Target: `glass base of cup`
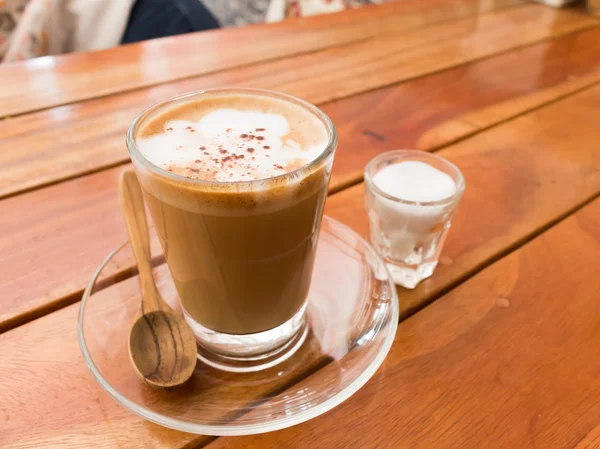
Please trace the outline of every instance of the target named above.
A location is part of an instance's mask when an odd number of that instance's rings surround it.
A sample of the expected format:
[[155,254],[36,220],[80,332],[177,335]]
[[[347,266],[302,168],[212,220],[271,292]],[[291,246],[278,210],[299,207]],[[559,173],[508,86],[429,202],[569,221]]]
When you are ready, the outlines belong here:
[[306,305],[304,305],[293,317],[276,328],[253,334],[228,334],[208,329],[197,322],[188,314],[184,312],[184,318],[196,336],[198,352],[198,358],[203,362],[215,368],[232,372],[250,372],[264,370],[284,361],[295,353],[305,340],[308,333],[308,327],[305,319]]
[[420,264],[421,265],[414,265],[400,264],[396,262],[391,262],[386,260],[386,265],[395,284],[409,289],[413,289],[423,280],[431,276],[436,268],[438,261],[434,261]]

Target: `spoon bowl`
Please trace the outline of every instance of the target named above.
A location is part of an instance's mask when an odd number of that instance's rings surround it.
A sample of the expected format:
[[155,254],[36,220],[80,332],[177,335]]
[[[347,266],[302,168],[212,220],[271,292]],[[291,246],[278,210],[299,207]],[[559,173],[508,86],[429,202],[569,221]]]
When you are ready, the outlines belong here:
[[151,386],[164,387],[171,387],[180,384],[180,379],[188,379],[193,373],[196,363],[196,353],[186,354],[182,341],[195,338],[187,325],[180,326],[181,321],[174,313],[166,311],[154,311],[141,316],[132,325],[129,338],[129,353],[138,377]]

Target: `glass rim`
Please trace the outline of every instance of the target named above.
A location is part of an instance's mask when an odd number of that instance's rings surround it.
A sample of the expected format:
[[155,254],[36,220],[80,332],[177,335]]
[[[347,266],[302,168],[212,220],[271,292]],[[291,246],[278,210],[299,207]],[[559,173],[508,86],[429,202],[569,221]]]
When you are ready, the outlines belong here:
[[[198,186],[217,187],[222,187],[235,185],[239,190],[244,190],[244,187],[251,188],[268,181],[278,182],[288,178],[293,179],[304,173],[309,174],[312,168],[321,164],[335,151],[338,141],[337,131],[332,121],[326,113],[312,103],[291,95],[266,89],[234,87],[220,87],[197,90],[185,93],[160,101],[142,111],[133,121],[129,127],[126,136],[126,145],[132,161],[139,163],[156,174],[173,180]],[[319,156],[306,164],[292,171],[275,176],[247,181],[212,181],[188,178],[168,171],[152,163],[141,153],[135,140],[135,135],[141,123],[151,114],[171,104],[206,94],[244,94],[275,98],[293,103],[307,110],[319,118],[326,128],[328,135],[327,144]]]
[[[385,152],[377,156],[368,162],[364,170],[364,178],[366,186],[377,194],[391,201],[407,205],[422,206],[426,207],[433,206],[444,206],[450,204],[458,200],[462,195],[466,186],[466,182],[464,176],[461,171],[456,165],[444,158],[428,151],[413,149],[400,149]],[[417,154],[421,157],[432,159],[443,164],[456,174],[457,179],[456,186],[456,191],[451,196],[439,200],[429,201],[416,201],[406,200],[387,193],[380,189],[373,180],[371,174],[371,170],[379,163],[384,160],[394,156],[414,156]]]

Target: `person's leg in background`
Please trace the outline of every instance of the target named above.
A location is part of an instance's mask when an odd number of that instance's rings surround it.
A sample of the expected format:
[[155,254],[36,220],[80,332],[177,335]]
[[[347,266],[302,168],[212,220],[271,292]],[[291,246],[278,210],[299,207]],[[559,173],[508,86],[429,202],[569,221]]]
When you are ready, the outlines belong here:
[[124,36],[121,43],[130,43],[155,38],[169,36],[210,29],[219,28],[219,23],[206,7],[198,0],[137,0],[132,9]]

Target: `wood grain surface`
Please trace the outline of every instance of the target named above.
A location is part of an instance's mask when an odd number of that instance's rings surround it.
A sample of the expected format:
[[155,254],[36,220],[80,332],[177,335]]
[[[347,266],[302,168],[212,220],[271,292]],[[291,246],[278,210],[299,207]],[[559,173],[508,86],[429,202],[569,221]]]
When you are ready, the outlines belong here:
[[[599,284],[597,263],[600,252],[600,129],[597,118],[600,107],[600,21],[593,17],[594,8],[557,10],[519,0],[405,0],[332,15],[162,39],[96,52],[41,58],[23,63],[0,66],[0,116],[17,115],[0,121],[0,378],[0,447],[5,448],[237,448],[496,448],[600,448]],[[92,272],[109,252],[126,238],[118,206],[116,182],[127,161],[123,135],[130,121],[148,104],[182,92],[225,84],[279,89],[320,104],[338,126],[339,144],[326,213],[367,235],[363,185],[359,183],[365,163],[381,151],[400,147],[434,151],[456,163],[465,173],[467,188],[434,277],[412,291],[400,290],[403,320],[390,355],[375,377],[347,403],[311,422],[271,434],[239,438],[213,438],[175,432],[144,421],[117,404],[92,379],[78,349],[76,326],[79,297]],[[137,281],[131,254],[120,253],[107,269],[99,314],[122,314],[125,306],[114,298],[131,299]],[[228,390],[226,384],[200,384],[199,405],[219,395],[246,395],[250,404],[294,384],[299,389],[326,362],[311,345],[304,345],[309,360],[300,375],[249,391]],[[125,351],[113,362],[128,363]],[[159,282],[165,266],[156,270]]]
[[[476,118],[478,110],[487,116],[490,105],[498,104],[494,120],[502,121],[515,113],[514,102],[523,104],[540,89],[552,90],[589,74],[595,76],[600,70],[600,30],[591,30],[410,82],[325,105],[324,109],[337,125],[340,139],[331,184],[332,190],[339,190],[348,182],[361,177],[364,165],[377,154],[385,150],[419,146],[418,142],[441,123],[451,123],[466,114]],[[93,270],[108,252],[126,239],[122,219],[118,210],[116,186],[121,167],[119,167],[0,201],[0,248],[0,261],[10,269],[0,270],[0,332],[77,301]],[[548,213],[533,225],[492,247],[482,253],[472,253],[470,263],[439,267],[437,277],[419,287],[417,296],[406,300],[406,311],[435,295],[478,265],[480,255],[485,260],[571,207],[569,201],[579,203],[593,193],[593,188],[574,192]],[[343,207],[348,202],[355,205],[347,214],[341,206],[331,213],[365,233],[362,199],[360,187],[341,194],[345,199],[338,202]],[[124,273],[132,267],[132,260],[118,260],[109,272]],[[564,145],[565,137],[553,141],[562,128],[550,129],[550,145]],[[516,141],[516,148],[525,148],[525,155],[538,150],[538,142],[525,145]],[[479,140],[469,151],[476,155],[488,146],[486,140]],[[542,200],[551,200],[543,195],[550,183],[538,192]],[[544,177],[550,176],[555,168],[550,167],[542,172]],[[577,177],[568,174],[560,179],[566,183]],[[563,119],[556,112],[552,123],[562,123]],[[590,181],[591,172],[587,169],[581,179]],[[472,194],[470,180],[464,204]],[[590,115],[580,126],[587,126],[594,115]],[[338,201],[334,196],[328,203],[329,208]],[[490,229],[490,235],[497,235],[500,229]],[[473,85],[478,95],[469,94]],[[495,135],[501,135],[506,128],[502,127]],[[468,175],[477,181],[477,172]],[[508,158],[503,167],[514,163]],[[456,163],[470,159],[468,154]],[[457,257],[463,251],[457,250],[453,257]],[[513,206],[505,204],[509,212]],[[459,208],[458,221],[462,215]]]
[[[0,314],[0,332],[79,300],[82,293],[95,268],[108,253],[126,239],[125,227],[118,205],[117,185],[121,167],[93,176],[85,177],[0,202],[0,228],[2,226],[0,260],[4,269],[0,271],[0,292],[2,308]],[[132,266],[132,259],[117,257],[109,271],[116,274],[128,272]],[[153,250],[158,251],[158,242],[155,238]]]
[[[433,278],[411,293],[401,292],[400,300],[403,308],[416,306],[417,297],[427,300],[442,287],[450,284],[477,265],[493,259],[493,254],[524,242],[535,230],[539,231],[581,202],[600,191],[600,161],[596,146],[600,130],[596,125],[594,113],[600,105],[600,87],[596,87],[526,115],[450,147],[440,153],[460,166],[467,178],[467,188],[444,252],[441,265]],[[9,421],[11,447],[31,447],[34,443],[52,447],[53,438],[63,435],[65,441],[84,445],[103,440],[107,447],[118,447],[117,443],[128,445],[139,440],[139,447],[173,443],[173,448],[190,442],[181,435],[158,429],[126,413],[97,388],[86,372],[75,343],[76,304],[4,333],[0,338],[0,345],[10,349],[0,354],[0,370],[18,366],[28,367],[35,363],[36,369],[0,385],[0,398],[9,398],[10,402],[0,409],[18,411]],[[327,203],[327,213],[365,233],[363,199],[360,186],[332,196]],[[99,211],[93,223],[95,228],[115,233],[123,233],[121,223],[105,226],[101,215],[111,216],[107,208]],[[573,119],[573,125],[567,133],[559,124],[566,114]],[[62,372],[59,382],[42,382],[49,372]],[[35,421],[37,431],[25,437],[24,426]],[[467,306],[456,312],[462,319],[472,311]],[[577,151],[572,151],[573,133],[579,136]],[[80,259],[70,259],[71,264],[93,259],[79,255]],[[23,392],[17,396],[4,394],[3,389]],[[61,411],[57,416],[45,412],[57,406]],[[119,215],[114,194],[114,215]],[[43,395],[35,392],[40,389],[51,389]],[[430,367],[426,372],[430,375],[439,371]],[[98,252],[99,259],[107,252],[107,248]],[[60,355],[51,350],[61,345]],[[463,321],[457,320],[453,323],[457,326]],[[433,328],[440,330],[437,321]]]
[[408,0],[302,19],[237,28],[222,29],[152,40],[105,50],[41,58],[1,66],[0,72],[3,88],[0,92],[0,117],[18,114],[107,95],[277,58],[290,56],[346,44],[386,33],[412,29],[436,23],[505,8],[524,3],[526,0],[495,0],[490,2],[478,0],[427,0]]
[[[26,448],[58,448],[62,449],[100,447],[105,448],[178,448],[201,447],[213,438],[205,436],[176,432],[148,422],[128,411],[113,399],[94,381],[83,360],[78,344],[76,325],[79,304],[75,304],[1,335],[0,374],[4,379],[0,384],[0,419],[2,424],[0,445],[3,449]],[[164,414],[178,404],[188,403],[191,397],[201,407],[207,403],[213,403],[224,397],[234,397],[249,405],[306,377],[327,362],[316,343],[309,338],[297,355],[304,364],[291,371],[289,362],[284,362],[274,369],[270,382],[261,382],[266,373],[226,373],[203,366],[196,367],[200,371],[182,388],[168,392],[148,387],[140,382],[133,370],[110,370],[111,366],[129,366],[129,357],[126,344],[129,327],[123,324],[113,334],[95,333],[91,328],[86,336],[90,350],[95,350],[95,361],[105,361],[103,372],[117,390],[127,389],[136,401],[144,401],[157,412]],[[96,300],[90,303],[91,311],[99,321],[116,323],[124,316],[133,316],[139,304],[138,279],[134,277],[102,290]],[[205,420],[234,419],[240,411],[227,413],[216,406],[206,413]],[[157,283],[164,295],[166,266],[162,265],[155,272]],[[242,382],[229,382],[242,377]]]
[[[594,110],[600,106],[600,85],[528,114],[437,152],[458,166],[465,176],[467,187],[456,215],[438,267],[433,277],[423,282],[414,290],[399,289],[401,312],[403,316],[411,313],[484,266],[525,241],[580,205],[584,204],[600,194],[600,153],[597,149],[597,142],[600,137]],[[361,184],[336,194],[328,200],[326,212],[352,227],[363,236],[368,236],[368,225],[364,207],[364,186]],[[573,136],[577,136],[577,148],[573,149]],[[569,117],[568,128],[563,127],[565,117]]]
[[354,96],[348,99],[328,104],[322,107],[336,124],[339,136],[339,147],[331,180],[334,185],[346,185],[361,179],[363,166],[380,152],[396,148],[436,149],[528,111],[600,82],[600,29],[593,29],[552,40],[411,81]]
[[[600,194],[600,153],[597,149],[597,142],[600,138],[595,111],[600,105],[600,85],[589,89],[520,117],[437,152],[457,165],[465,176],[467,187],[458,210],[439,265],[434,276],[411,291],[402,290],[401,309],[403,315],[411,313],[441,293],[472,274],[490,261],[502,256],[509,250],[529,239],[533,233],[543,231],[547,226]],[[361,184],[336,194],[328,200],[326,212],[351,226],[362,235],[368,235],[367,217],[364,213],[364,188]],[[576,135],[576,148],[572,147]],[[568,116],[568,126],[563,126]]]
[[600,407],[600,344],[598,319],[600,315],[600,281],[597,264],[600,247],[600,200],[597,200],[518,250],[496,263],[417,314],[400,324],[393,347],[384,364],[366,386],[338,408],[310,422],[274,433],[238,438],[220,438],[208,445],[208,449],[309,448],[461,448],[465,449],[498,448],[592,449],[598,447]]
[[[10,195],[122,163],[127,160],[123,140],[127,127],[139,112],[151,104],[182,92],[223,85],[260,87],[274,89],[297,95],[319,104],[473,61],[542,40],[556,37],[599,25],[598,21],[572,11],[559,11],[536,5],[526,5],[465,19],[429,26],[417,31],[395,33],[362,42],[318,52],[189,79],[131,92],[83,102],[0,121],[0,133],[3,137],[0,148],[0,197]],[[18,147],[20,151],[8,151]]]

